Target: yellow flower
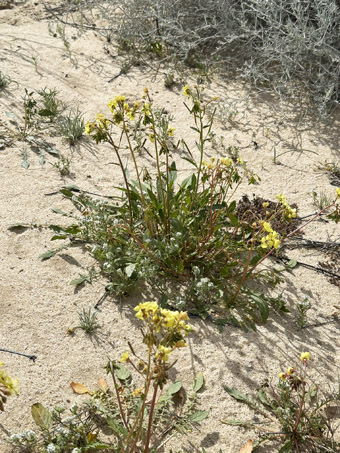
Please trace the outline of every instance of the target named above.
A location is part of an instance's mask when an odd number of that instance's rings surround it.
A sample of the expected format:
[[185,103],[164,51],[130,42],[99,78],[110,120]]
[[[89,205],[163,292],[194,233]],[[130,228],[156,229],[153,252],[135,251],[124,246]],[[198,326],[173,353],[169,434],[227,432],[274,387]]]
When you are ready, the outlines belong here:
[[155,141],[155,135],[151,133],[149,135],[149,139],[153,144]]
[[143,388],[141,387],[139,388],[135,388],[132,393],[133,397],[139,397],[143,392]]
[[340,188],[338,188],[336,189],[337,197],[340,197]]
[[157,302],[144,302],[146,303],[141,303],[133,309],[137,312],[135,316],[140,319],[143,320],[148,319],[158,313],[158,306]]
[[183,93],[189,100],[191,92],[189,86],[187,85],[186,84],[183,88]]
[[169,125],[168,127],[167,134],[169,136],[173,137],[174,135],[175,129]]
[[85,126],[85,134],[89,135],[95,130],[96,126],[96,124],[92,122],[90,122],[88,121]]
[[265,203],[262,203],[263,208],[266,209],[268,209],[266,208],[270,205],[269,204],[268,202],[263,202]]
[[126,362],[129,358],[129,353],[127,352],[123,352],[125,353],[122,353],[120,361],[122,362]]
[[300,356],[300,360],[303,361],[308,361],[310,358],[310,354],[311,356],[310,352],[302,352]]
[[[1,370],[0,373],[0,385],[4,386],[8,390],[10,395],[13,395],[13,393],[18,394],[19,392],[19,386],[18,379],[14,378],[7,374],[5,370]],[[0,362],[0,366],[3,366],[3,362]]]
[[284,381],[286,380],[286,374],[282,372],[280,373],[279,374],[279,378]]
[[167,362],[169,359],[169,355],[171,351],[171,349],[167,347],[162,346],[164,345],[159,345],[158,348],[156,355],[155,353],[155,358],[160,358],[162,361]]
[[237,159],[237,163],[240,163],[238,164],[243,165],[245,163],[243,159],[240,157]]
[[143,91],[145,91],[143,92],[147,94],[149,90],[148,89],[146,86]]
[[113,114],[118,105],[121,105],[125,103],[126,97],[121,95],[119,95],[114,98],[114,99],[109,102],[108,106],[110,109]]
[[264,221],[263,226],[264,231],[269,232],[269,233],[273,232],[273,230],[270,223],[269,222],[265,222]]
[[212,170],[216,167],[215,162],[216,159],[213,157],[211,157],[210,160],[210,162],[208,162],[204,160],[202,162],[203,166],[204,166],[210,169],[211,170]]
[[232,159],[228,158],[222,158],[221,157],[220,162],[228,168],[232,165]]
[[292,375],[294,372],[295,371],[294,368],[290,367],[288,367],[287,372],[288,375]]
[[133,109],[131,109],[127,111],[127,117],[132,121],[134,121],[135,117],[135,110]]
[[101,127],[107,128],[109,126],[110,122],[110,121],[106,119],[104,115],[102,113],[98,113],[95,120],[97,121],[95,122],[99,123],[100,128]]

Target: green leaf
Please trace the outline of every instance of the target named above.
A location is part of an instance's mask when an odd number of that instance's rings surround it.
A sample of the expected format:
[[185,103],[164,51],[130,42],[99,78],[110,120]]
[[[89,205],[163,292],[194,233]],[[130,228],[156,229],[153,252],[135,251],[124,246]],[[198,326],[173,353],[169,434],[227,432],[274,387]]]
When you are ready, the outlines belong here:
[[45,158],[43,154],[41,154],[39,160],[40,165],[43,166],[45,163]]
[[292,451],[292,441],[290,440],[288,440],[281,448],[278,453],[291,453]]
[[51,239],[51,241],[66,239],[69,237],[65,234],[60,234],[58,235],[54,235]]
[[191,414],[189,418],[191,422],[196,423],[200,422],[207,418],[210,412],[202,410],[204,411],[197,411],[192,414]]
[[86,281],[86,282],[91,283],[90,277],[87,275],[83,275],[81,273],[79,277],[75,279],[70,282],[70,285],[74,285],[77,286],[81,284]]
[[286,265],[286,267],[290,269],[294,269],[295,268],[297,264],[297,260],[295,259],[291,259]]
[[173,395],[177,393],[182,387],[182,383],[181,381],[177,381],[177,382],[171,384],[168,389],[167,391],[168,395]]
[[226,419],[228,420],[222,420],[220,421],[224,424],[235,426],[249,426],[249,423],[248,423],[244,421],[231,419]]
[[236,389],[231,388],[225,385],[224,388],[225,391],[232,397],[238,401],[242,402],[246,404],[250,407],[254,409],[256,409],[258,408],[255,402],[250,399],[249,398],[247,395],[245,395]]
[[231,213],[235,210],[236,206],[236,201],[232,201],[229,206],[228,208],[228,212]]
[[30,165],[28,161],[27,160],[23,160],[21,164],[21,166],[27,170],[28,169]]
[[128,434],[128,430],[121,424],[112,417],[108,416],[106,419],[107,422],[111,429],[113,430],[115,434],[122,434],[125,436],[129,435]]
[[228,215],[231,222],[233,226],[236,226],[234,227],[238,226],[239,223],[238,220],[235,215],[229,212]]
[[13,113],[9,112],[6,111],[5,113],[7,117],[11,118],[12,119],[16,118],[15,117],[15,115]]
[[268,398],[267,394],[262,390],[259,390],[258,393],[258,397],[261,402],[264,406],[272,407],[272,403],[271,402]]
[[136,266],[136,263],[133,263],[129,264],[129,265],[125,267],[125,271],[126,275],[130,278],[135,270]]
[[115,374],[119,380],[125,380],[129,379],[131,375],[129,369],[120,364],[117,364],[114,371],[115,373]]
[[204,377],[202,373],[200,371],[195,378],[193,386],[193,391],[196,393],[201,389],[204,384]]
[[46,150],[49,154],[58,156],[60,155],[59,151],[54,148],[48,147],[47,146]]
[[38,114],[41,116],[46,117],[50,116],[54,116],[54,114],[51,110],[47,109],[42,109],[38,111]]
[[59,250],[50,250],[46,252],[41,255],[40,256],[41,260],[44,261],[49,259],[55,256],[58,251]]
[[26,224],[14,223],[15,224],[11,224],[8,228],[9,231],[13,231],[20,230],[28,228],[30,228],[30,225]]
[[255,303],[260,313],[262,322],[264,323],[267,321],[269,314],[269,307],[266,301],[259,297],[253,294],[250,297]]
[[45,408],[42,404],[38,403],[34,403],[36,404],[33,404],[31,410],[32,416],[35,422],[41,429],[46,430],[50,429],[51,428],[53,423],[52,418],[52,417],[49,410]]
[[57,208],[52,208],[52,210],[53,212],[64,216],[68,216],[68,214]]
[[251,266],[255,266],[260,260],[262,257],[260,255],[256,255],[251,259],[250,264]]

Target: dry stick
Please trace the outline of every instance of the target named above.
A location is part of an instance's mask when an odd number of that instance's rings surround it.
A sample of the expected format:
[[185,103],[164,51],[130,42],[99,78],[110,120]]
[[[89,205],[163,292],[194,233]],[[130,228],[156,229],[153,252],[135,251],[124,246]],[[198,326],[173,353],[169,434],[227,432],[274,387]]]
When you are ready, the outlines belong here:
[[28,358],[34,362],[37,358],[37,356],[33,355],[29,355],[22,353],[14,351],[13,351],[6,349],[0,348],[1,353],[2,352],[6,352],[12,354],[20,355]]
[[[321,272],[325,274],[327,274],[335,278],[336,278],[340,279],[340,275],[334,273],[325,269],[318,267],[305,263],[298,261],[296,261],[296,264],[301,265],[301,266],[316,270],[317,272]],[[290,260],[283,258],[278,258],[279,260],[284,262]]]

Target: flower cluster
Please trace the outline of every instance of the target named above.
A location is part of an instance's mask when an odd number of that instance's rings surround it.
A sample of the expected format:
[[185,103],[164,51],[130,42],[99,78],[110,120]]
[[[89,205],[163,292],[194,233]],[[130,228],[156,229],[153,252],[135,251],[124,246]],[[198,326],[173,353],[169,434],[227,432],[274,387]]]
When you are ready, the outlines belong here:
[[262,226],[264,231],[268,232],[269,233],[265,236],[261,238],[261,247],[265,249],[269,249],[273,248],[278,249],[280,242],[279,234],[275,231],[272,228],[270,223],[268,222],[263,222]]
[[[232,159],[227,157],[222,157],[224,158],[217,159],[214,157],[210,157],[209,161],[203,160],[202,162],[203,166],[209,169],[209,170],[213,170],[218,167],[219,168],[224,167],[228,169],[232,167],[233,163]],[[246,164],[242,158],[238,158],[237,161],[238,164],[242,165]]]
[[[180,311],[173,311],[159,307],[157,302],[142,302],[134,309],[136,312],[136,317],[142,320],[148,325],[149,333],[145,335],[144,342],[154,349],[155,353],[155,359],[166,363],[169,359],[169,355],[174,349],[187,346],[184,339],[193,329],[190,325],[185,322],[189,320],[188,313]],[[122,355],[121,361],[128,360],[128,352]]]
[[276,196],[276,197],[282,205],[283,207],[283,215],[286,220],[291,221],[291,219],[295,218],[296,216],[296,209],[291,208],[287,202],[285,196],[282,194],[280,194]]
[[[4,411],[4,403],[6,402],[7,396],[8,396],[19,393],[18,386],[18,380],[15,378],[13,378],[7,374],[7,373],[4,369],[0,369],[0,411]],[[0,368],[2,368],[4,364],[3,362],[0,362]]]

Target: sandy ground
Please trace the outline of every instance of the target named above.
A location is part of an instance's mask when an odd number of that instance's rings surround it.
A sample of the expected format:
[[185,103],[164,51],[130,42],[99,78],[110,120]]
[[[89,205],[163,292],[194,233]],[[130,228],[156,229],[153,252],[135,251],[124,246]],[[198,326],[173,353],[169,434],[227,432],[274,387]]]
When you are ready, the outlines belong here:
[[[0,148],[0,347],[36,355],[36,363],[19,356],[0,353],[0,359],[20,382],[20,396],[9,399],[5,412],[0,414],[0,453],[11,451],[6,439],[8,434],[33,427],[29,408],[37,401],[47,406],[68,404],[83,397],[72,394],[70,381],[81,382],[93,388],[98,379],[106,374],[103,368],[109,356],[118,358],[129,340],[138,344],[141,340],[138,321],[134,318],[133,308],[145,295],[136,295],[123,302],[107,299],[97,314],[101,326],[96,336],[90,337],[80,330],[72,337],[67,334],[67,328],[79,324],[78,312],[84,307],[93,306],[102,294],[106,283],[101,278],[77,291],[68,283],[93,265],[91,258],[76,247],[44,263],[38,257],[51,247],[49,232],[29,229],[19,235],[7,229],[13,222],[42,224],[62,221],[51,211],[52,207],[70,211],[72,206],[59,195],[45,196],[70,183],[92,192],[110,194],[120,178],[113,151],[107,146],[98,146],[85,140],[73,148],[58,138],[51,136],[50,141],[66,156],[71,156],[71,176],[62,178],[52,164],[57,161],[47,154],[45,166],[40,166],[38,156],[27,148],[30,167],[27,171],[21,166],[23,142]],[[334,323],[299,330],[296,325],[296,302],[307,296],[312,305],[308,320],[310,324],[330,319],[339,304],[339,288],[329,283],[325,275],[299,266],[290,274],[282,288],[292,313],[282,316],[273,315],[268,323],[257,331],[246,334],[233,327],[226,327],[221,334],[208,322],[191,320],[196,332],[190,336],[189,347],[179,352],[174,376],[189,386],[197,372],[203,371],[206,382],[201,398],[201,407],[210,411],[210,416],[197,431],[170,441],[165,450],[201,451],[231,453],[238,452],[246,441],[257,437],[256,433],[220,423],[224,418],[253,419],[253,413],[230,398],[222,385],[234,386],[245,392],[253,392],[268,378],[276,382],[278,371],[298,362],[301,351],[309,350],[312,354],[311,375],[327,392],[337,387],[340,355],[339,325]],[[193,141],[180,86],[168,91],[164,86],[164,74],[147,67],[134,68],[111,83],[109,79],[119,73],[121,61],[113,47],[107,54],[105,40],[92,32],[80,37],[70,29],[71,57],[66,52],[61,40],[49,34],[47,17],[41,4],[30,2],[7,2],[1,1],[0,8],[0,70],[16,81],[0,92],[0,122],[9,125],[5,112],[13,112],[21,119],[24,89],[56,88],[61,99],[79,108],[87,120],[103,109],[115,94],[124,94],[133,99],[141,95],[144,87],[148,87],[156,105],[163,107],[175,115],[176,135]],[[207,93],[220,96],[220,105],[225,110],[215,128],[217,136],[224,135],[226,144],[240,146],[241,155],[262,178],[261,185],[251,187],[251,193],[274,200],[276,194],[283,192],[290,203],[298,203],[300,216],[315,212],[311,195],[313,189],[333,196],[335,189],[324,172],[315,170],[319,162],[339,161],[339,117],[333,117],[327,125],[308,115],[299,115],[293,105],[283,104],[273,96],[247,91],[245,87],[217,79],[207,85]],[[339,226],[319,221],[306,228],[306,238],[318,240],[339,240]],[[315,265],[322,256],[321,251],[287,250],[288,256]],[[278,159],[280,165],[272,163],[274,146],[277,154],[290,151]],[[258,142],[258,149],[254,150],[253,141]]]

